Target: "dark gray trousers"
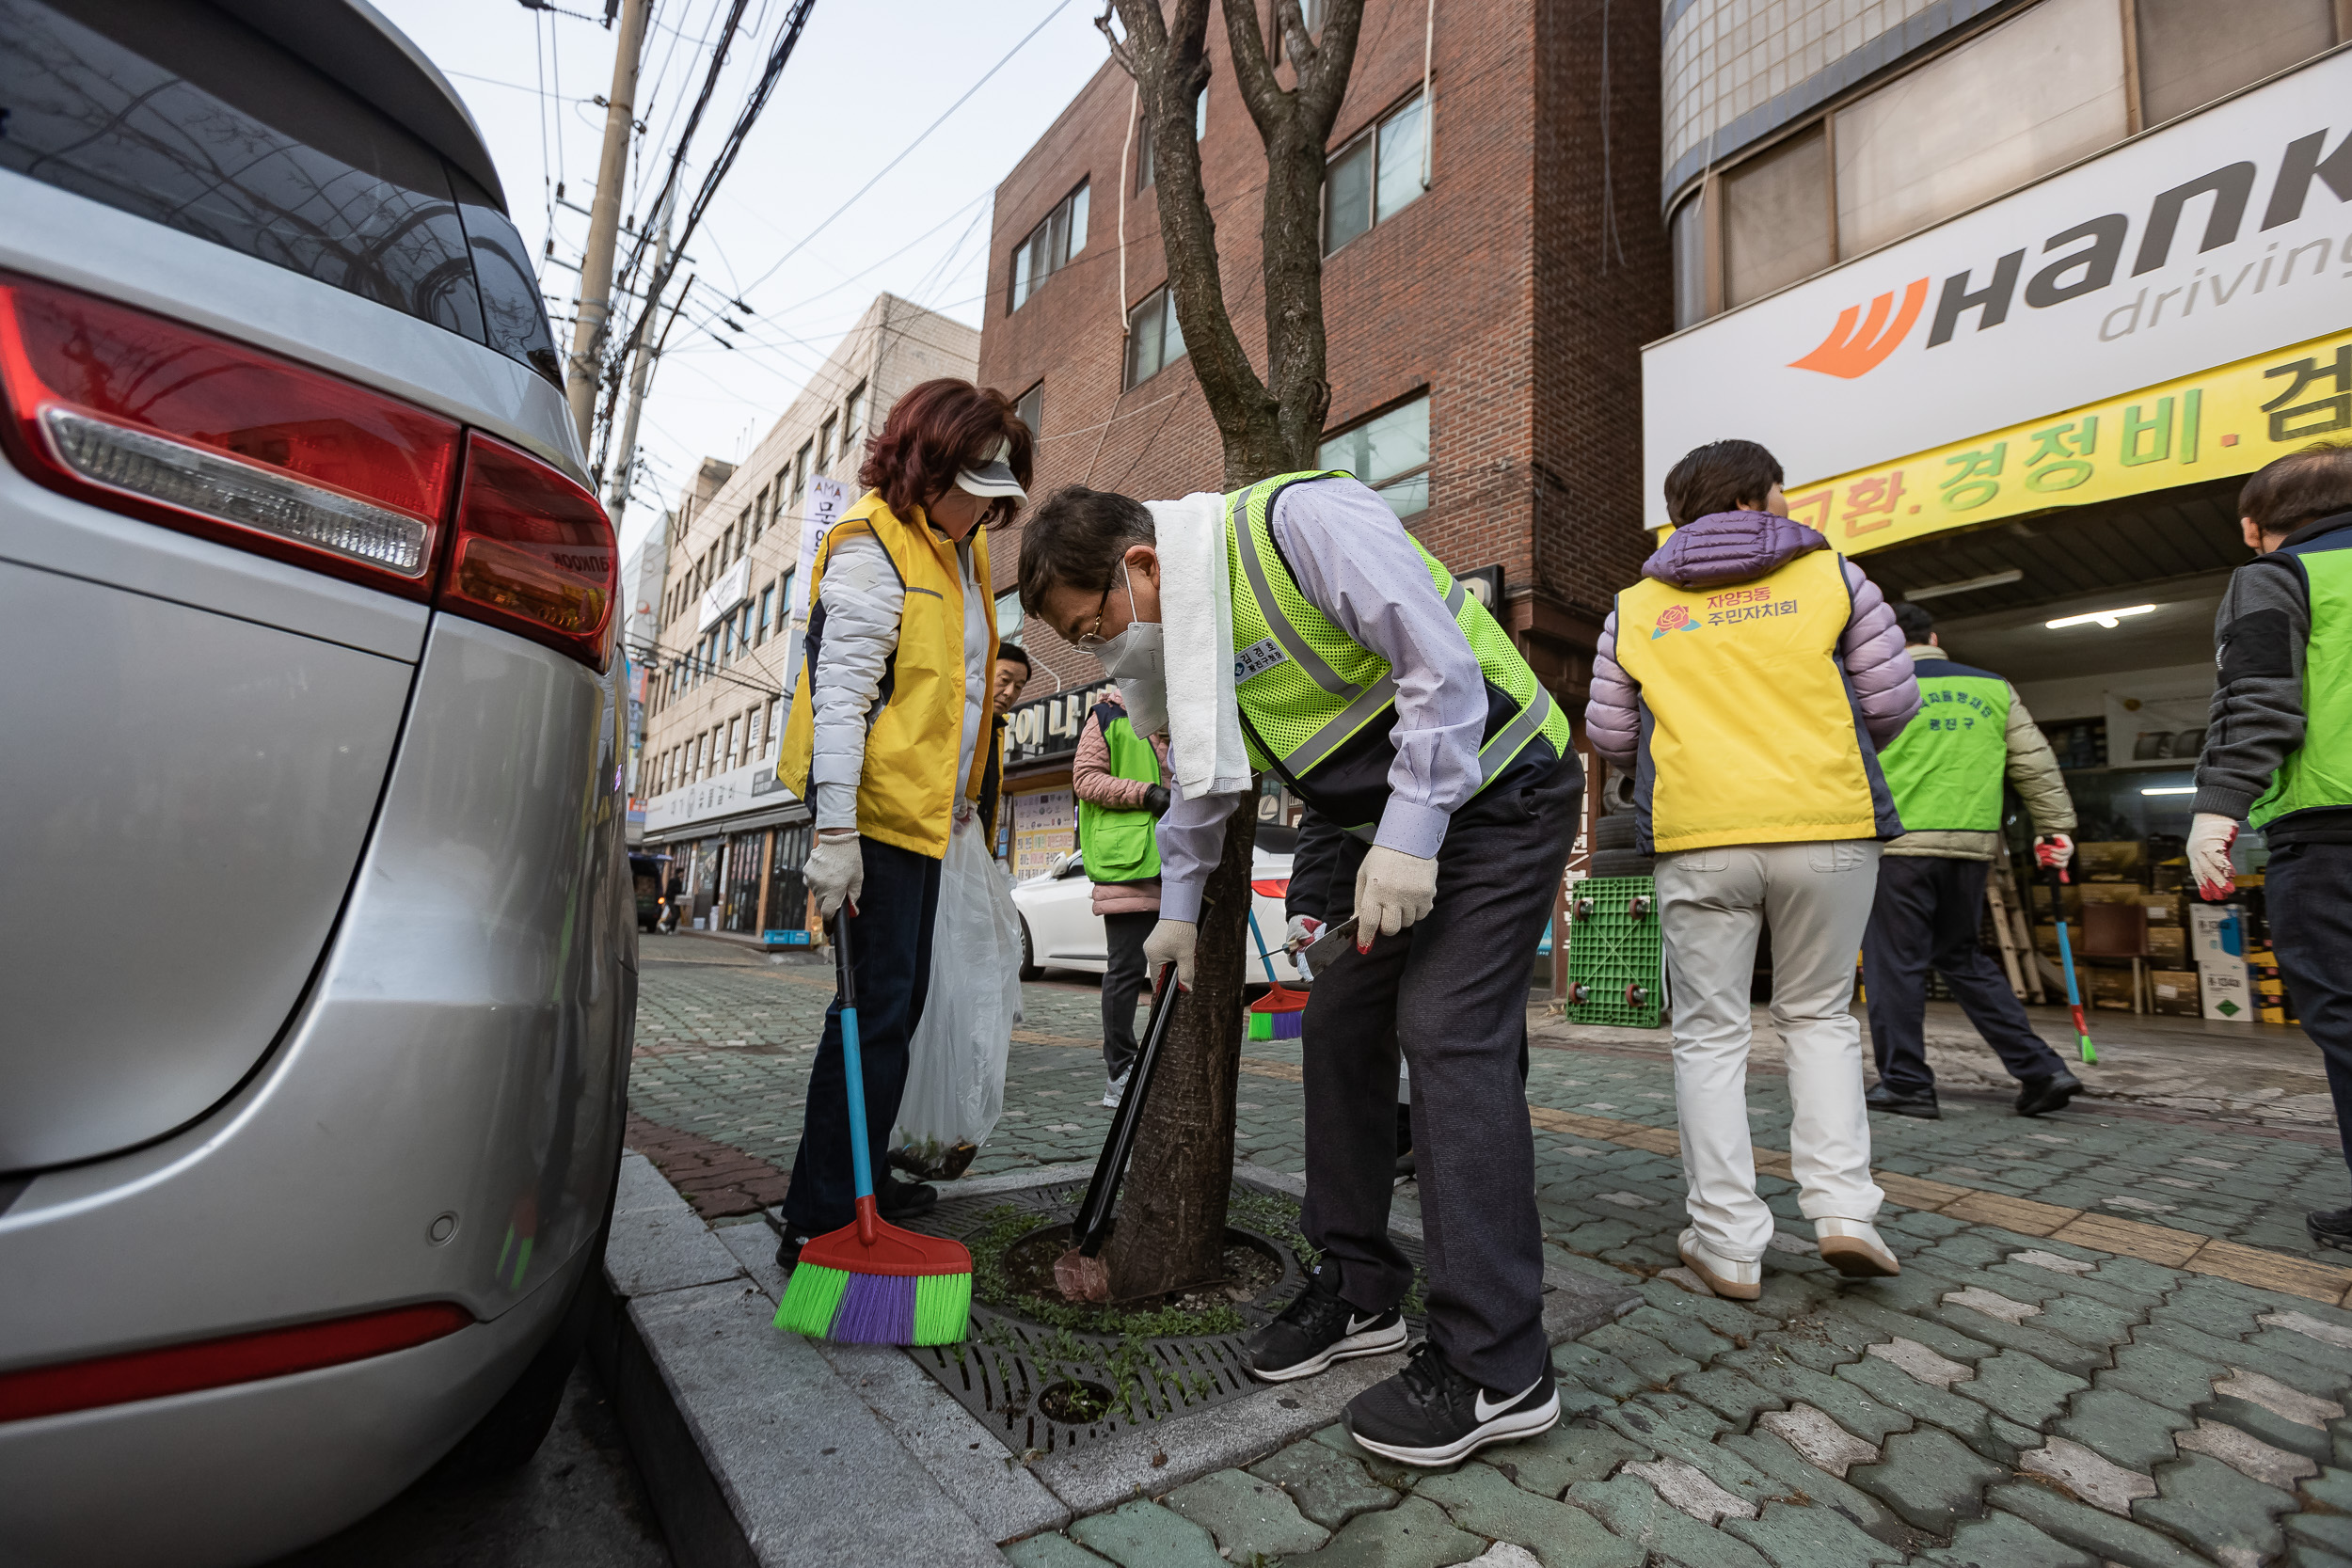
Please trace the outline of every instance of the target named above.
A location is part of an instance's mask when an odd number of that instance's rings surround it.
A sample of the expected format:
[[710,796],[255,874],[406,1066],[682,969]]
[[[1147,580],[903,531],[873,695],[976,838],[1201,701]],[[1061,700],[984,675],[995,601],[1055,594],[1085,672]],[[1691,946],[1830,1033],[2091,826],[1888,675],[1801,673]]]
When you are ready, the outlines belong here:
[[1106,1077],[1116,1080],[1127,1073],[1139,1050],[1135,1026],[1138,997],[1147,983],[1147,966],[1142,947],[1159,918],[1153,911],[1104,915],[1107,956],[1100,997]]
[[1934,1078],[1926,1057],[1924,1032],[1927,974],[1931,968],[1942,974],[1967,1019],[2019,1081],[2051,1077],[2065,1069],[2062,1060],[2035,1034],[2000,965],[1980,947],[1979,936],[1990,863],[1982,861],[1889,854],[1881,859],[1876,893],[1863,947],[1867,1007],[1879,1076],[1889,1087],[1909,1095],[1933,1094]]
[[1534,1196],[1534,1150],[1522,1069],[1527,996],[1534,960],[1571,847],[1581,793],[1581,773],[1572,755],[1527,787],[1492,787],[1454,814],[1440,849],[1435,908],[1421,923],[1318,970],[1303,1022],[1307,1174],[1304,1232],[1339,1267],[1341,1294],[1363,1313],[1398,1306],[1412,1284],[1412,1267],[1389,1237],[1399,1049],[1410,1066],[1412,1131],[1424,1227],[1429,1336],[1454,1368],[1493,1391],[1521,1391],[1540,1377],[1549,1351],[1541,1324],[1542,1240]]

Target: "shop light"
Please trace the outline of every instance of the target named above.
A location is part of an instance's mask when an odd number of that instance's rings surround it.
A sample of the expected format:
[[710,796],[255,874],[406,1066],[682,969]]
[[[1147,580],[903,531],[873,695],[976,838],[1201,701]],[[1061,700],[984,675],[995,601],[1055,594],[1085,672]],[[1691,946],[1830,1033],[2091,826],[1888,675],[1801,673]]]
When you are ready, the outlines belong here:
[[1908,602],[1917,602],[2018,582],[2024,575],[2019,568],[2005,571],[1961,580],[1932,585],[1906,591],[1903,596]]
[[2081,614],[2050,620],[2044,623],[2047,629],[2061,629],[2074,626],[2093,624],[2111,629],[2119,626],[2121,618],[2152,613],[2157,607],[2152,603],[2128,607],[2097,610]]
[[2197,786],[2193,785],[2143,787],[2139,792],[2145,797],[2194,795]]

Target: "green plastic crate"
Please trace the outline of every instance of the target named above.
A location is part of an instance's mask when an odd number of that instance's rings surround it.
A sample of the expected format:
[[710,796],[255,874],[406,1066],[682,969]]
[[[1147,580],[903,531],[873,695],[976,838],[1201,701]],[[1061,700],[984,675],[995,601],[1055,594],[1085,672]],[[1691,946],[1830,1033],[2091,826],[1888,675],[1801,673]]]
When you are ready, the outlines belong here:
[[[1570,919],[1567,972],[1570,987],[1565,1015],[1573,1022],[1649,1028],[1664,1025],[1662,958],[1654,880],[1649,877],[1589,878],[1569,888]],[[1628,987],[1641,987],[1639,1003],[1629,1000]],[[1634,913],[1636,900],[1642,900],[1641,913]]]

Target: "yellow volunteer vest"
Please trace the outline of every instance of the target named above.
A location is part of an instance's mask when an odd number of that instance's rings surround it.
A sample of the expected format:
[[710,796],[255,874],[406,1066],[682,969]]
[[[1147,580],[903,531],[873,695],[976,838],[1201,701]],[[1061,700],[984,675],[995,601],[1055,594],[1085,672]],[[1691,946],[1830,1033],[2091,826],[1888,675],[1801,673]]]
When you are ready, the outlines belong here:
[[[820,546],[810,573],[809,602],[816,606],[829,558],[838,541],[853,532],[869,533],[882,544],[906,590],[897,648],[886,673],[879,707],[869,723],[857,800],[858,828],[864,836],[934,858],[945,857],[951,824],[965,699],[964,603],[956,546],[936,533],[919,515],[913,524],[898,518],[877,492],[869,491],[845,514]],[[802,659],[777,762],[777,778],[795,794],[806,799],[814,747],[811,658]],[[967,799],[978,800],[990,752],[992,712],[984,708],[980,735],[962,790]],[[982,595],[993,599],[986,533],[982,530],[972,537],[974,570]],[[989,654],[981,668],[993,671],[996,641],[992,615]],[[812,610],[812,629],[818,657],[821,657],[821,626]]]
[[1852,610],[1840,555],[1822,548],[1797,557],[1759,579],[1717,590],[1685,590],[1647,578],[1617,595],[1615,652],[1618,662],[1638,684],[1647,719],[1643,741],[1652,839],[1659,854],[1717,846],[1879,837],[1873,778],[1835,650]]

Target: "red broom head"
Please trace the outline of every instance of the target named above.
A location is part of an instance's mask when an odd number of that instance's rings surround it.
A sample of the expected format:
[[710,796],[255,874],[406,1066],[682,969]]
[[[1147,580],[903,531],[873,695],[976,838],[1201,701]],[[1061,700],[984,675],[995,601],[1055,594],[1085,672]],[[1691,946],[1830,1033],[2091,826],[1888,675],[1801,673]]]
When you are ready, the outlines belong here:
[[[866,1223],[863,1218],[805,1243],[799,1260],[856,1275],[912,1276],[971,1273],[972,1263],[968,1250],[961,1242],[914,1233],[872,1218],[870,1243],[860,1236]],[[873,1200],[859,1199],[861,1209]]]
[[1303,1011],[1310,999],[1309,991],[1292,990],[1275,981],[1267,993],[1249,1005],[1248,1011],[1258,1013],[1292,1013]]

